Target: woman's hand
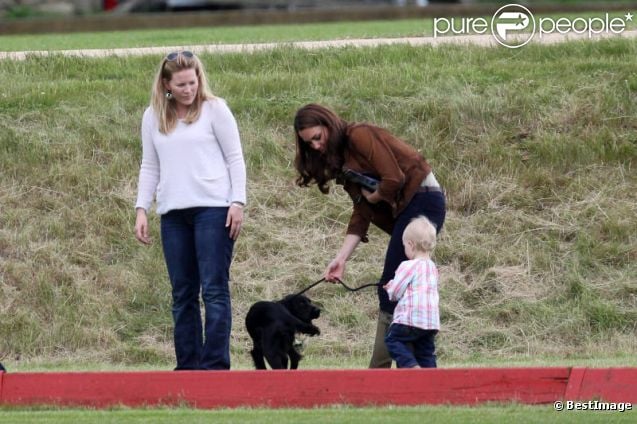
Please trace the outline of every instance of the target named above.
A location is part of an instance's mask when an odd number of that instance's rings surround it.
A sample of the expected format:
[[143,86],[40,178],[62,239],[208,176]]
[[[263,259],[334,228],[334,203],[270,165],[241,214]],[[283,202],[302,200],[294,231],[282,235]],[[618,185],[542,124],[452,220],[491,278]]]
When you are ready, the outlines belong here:
[[335,258],[330,263],[325,270],[322,277],[329,282],[335,283],[339,280],[342,280],[344,275],[346,262],[349,259],[359,243],[360,243],[361,237],[353,234],[347,234],[339,251]]
[[344,274],[345,268],[345,261],[335,258],[337,259],[332,260],[325,270],[323,276],[326,281],[330,282],[335,283],[339,280],[342,280]]
[[243,220],[243,205],[236,203],[232,203],[228,210],[226,224],[226,228],[230,227],[229,234],[229,237],[236,241],[240,233]]
[[363,188],[361,188],[361,192],[364,197],[366,198],[367,202],[371,204],[375,204],[381,201],[382,199],[380,195],[375,191],[376,192],[371,192]]
[[142,243],[147,245],[151,244],[151,240],[149,236],[147,215],[145,209],[141,208],[137,208],[136,220],[135,227],[135,235],[137,240]]

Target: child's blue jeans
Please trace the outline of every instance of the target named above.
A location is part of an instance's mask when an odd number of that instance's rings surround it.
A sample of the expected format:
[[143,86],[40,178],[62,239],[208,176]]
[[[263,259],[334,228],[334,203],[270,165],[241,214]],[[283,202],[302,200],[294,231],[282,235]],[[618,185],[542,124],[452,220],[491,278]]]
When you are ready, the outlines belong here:
[[436,360],[434,339],[439,330],[427,330],[394,323],[390,327],[385,339],[385,343],[391,356],[396,362],[398,368],[412,368],[418,365],[422,368],[436,368]]

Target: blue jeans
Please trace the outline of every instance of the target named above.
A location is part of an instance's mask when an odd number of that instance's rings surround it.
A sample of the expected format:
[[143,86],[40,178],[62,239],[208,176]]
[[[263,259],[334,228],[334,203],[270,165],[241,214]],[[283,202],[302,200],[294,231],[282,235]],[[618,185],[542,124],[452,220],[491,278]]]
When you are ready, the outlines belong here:
[[396,362],[398,368],[411,368],[417,365],[423,368],[436,368],[436,360],[434,339],[438,331],[436,330],[426,330],[399,324],[392,324],[385,338],[385,343],[391,356]]
[[[234,244],[225,225],[228,207],[198,207],[171,211],[161,216],[161,236],[164,255],[172,287],[174,331],[174,339],[177,363],[176,370],[195,369],[230,369],[229,343],[231,327],[231,306],[229,288],[229,270]],[[200,304],[200,291],[205,311],[205,331],[203,331]]]

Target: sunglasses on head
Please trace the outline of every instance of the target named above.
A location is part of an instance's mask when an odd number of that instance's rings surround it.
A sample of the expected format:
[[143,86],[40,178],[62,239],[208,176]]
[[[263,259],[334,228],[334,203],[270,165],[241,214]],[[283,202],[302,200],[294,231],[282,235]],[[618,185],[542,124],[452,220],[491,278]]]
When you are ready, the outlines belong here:
[[185,51],[172,52],[167,55],[166,58],[167,61],[174,61],[178,59],[179,55],[181,55],[187,58],[191,58],[195,56],[194,55],[191,51],[183,50]]

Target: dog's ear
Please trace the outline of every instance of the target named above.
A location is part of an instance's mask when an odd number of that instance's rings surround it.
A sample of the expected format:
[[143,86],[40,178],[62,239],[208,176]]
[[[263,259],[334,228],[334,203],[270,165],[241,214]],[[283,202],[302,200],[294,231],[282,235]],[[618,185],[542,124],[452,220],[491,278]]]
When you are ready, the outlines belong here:
[[286,295],[281,301],[281,303],[288,303],[296,297],[297,297],[297,295],[291,294],[290,295]]
[[294,315],[301,319],[305,319],[303,316],[307,314],[311,307],[311,302],[306,296],[302,295],[289,295],[282,299],[280,303]]
[[280,303],[285,306],[289,310],[293,308],[294,303],[297,296],[295,295],[288,295],[281,299]]

